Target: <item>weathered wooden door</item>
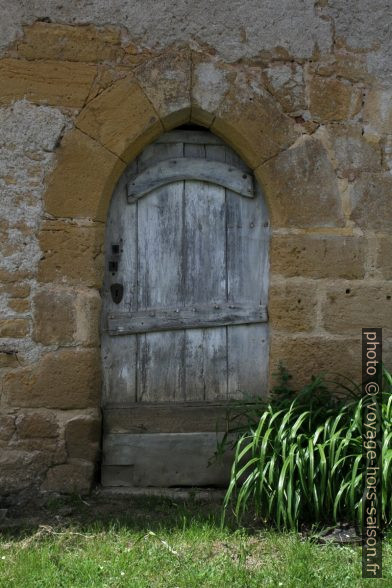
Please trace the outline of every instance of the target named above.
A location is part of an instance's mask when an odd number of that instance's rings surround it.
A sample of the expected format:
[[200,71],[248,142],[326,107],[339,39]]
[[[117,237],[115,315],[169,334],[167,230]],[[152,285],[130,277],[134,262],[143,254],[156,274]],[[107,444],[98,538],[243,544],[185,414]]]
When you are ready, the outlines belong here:
[[224,406],[227,400],[260,396],[266,389],[268,350],[267,332],[268,220],[262,196],[249,169],[231,149],[209,132],[178,130],[166,134],[144,151],[122,176],[113,196],[107,225],[105,273],[102,320],[103,396],[104,425],[102,483],[106,486],[187,486],[225,485],[229,476],[230,457],[209,467],[208,463],[216,448],[216,431],[224,428]]

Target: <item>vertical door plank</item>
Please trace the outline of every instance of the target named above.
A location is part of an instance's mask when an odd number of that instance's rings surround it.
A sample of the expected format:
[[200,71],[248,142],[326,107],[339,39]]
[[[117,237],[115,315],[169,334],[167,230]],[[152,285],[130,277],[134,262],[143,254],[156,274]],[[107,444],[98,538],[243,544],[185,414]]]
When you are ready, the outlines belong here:
[[[126,204],[126,184],[130,178],[138,169],[136,160],[127,169],[120,179],[114,192],[109,209],[105,240],[105,263],[103,291],[101,352],[103,365],[103,404],[110,403],[133,402],[136,398],[136,362],[137,342],[135,334],[117,338],[110,337],[106,332],[107,324],[107,316],[112,312],[126,312],[137,309],[137,268],[135,263],[137,242],[137,227],[136,208]],[[123,298],[119,304],[113,302],[110,291],[110,285],[118,282],[124,286]],[[117,271],[111,272],[108,267],[110,261],[118,262]],[[119,253],[113,252],[113,246],[119,246]]]
[[[185,223],[186,231],[184,268],[185,274],[185,297],[187,306],[198,303],[218,303],[226,299],[225,242],[225,194],[224,189],[204,182],[189,181],[185,183]],[[186,361],[185,377],[186,397],[187,401],[227,399],[227,381],[226,338],[225,327],[205,329],[194,329],[186,331],[185,357]],[[205,157],[206,145],[185,145],[184,155],[194,157]]]
[[[138,261],[139,309],[179,306],[183,305],[182,277],[183,205],[183,182],[178,182],[163,187],[144,197],[138,204]],[[184,331],[169,332],[149,333],[138,336],[138,386],[137,397],[139,401],[151,402],[183,400],[183,387],[182,383]]]
[[[234,192],[226,191],[227,213],[227,255],[228,301],[261,303],[266,304],[267,296],[268,262],[268,237],[267,216],[260,191],[257,187],[255,198],[251,200],[240,198]],[[266,392],[268,360],[268,334],[266,325],[227,326],[228,336],[228,385],[230,398],[256,397]],[[238,156],[227,148],[226,155],[227,163],[238,163]]]

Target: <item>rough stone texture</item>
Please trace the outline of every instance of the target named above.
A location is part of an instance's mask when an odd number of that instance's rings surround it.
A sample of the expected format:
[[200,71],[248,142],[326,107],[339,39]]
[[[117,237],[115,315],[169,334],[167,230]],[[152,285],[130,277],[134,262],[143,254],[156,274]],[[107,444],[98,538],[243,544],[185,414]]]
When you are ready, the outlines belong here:
[[66,448],[69,458],[79,458],[94,462],[98,454],[101,429],[101,423],[99,419],[88,416],[76,417],[66,423],[65,430]]
[[315,119],[324,122],[340,121],[348,119],[358,113],[360,109],[362,96],[361,91],[347,82],[335,79],[326,79],[322,77],[314,77],[311,82],[310,87],[310,110]]
[[38,412],[34,413],[23,414],[17,418],[16,423],[17,432],[20,438],[56,438],[58,434],[58,426],[56,420],[53,415],[43,414]]
[[89,350],[75,349],[65,349],[46,354],[37,365],[16,370],[6,375],[3,389],[5,400],[8,405],[18,407],[40,407],[64,409],[72,409],[94,407],[98,405],[99,401],[100,386],[99,353],[94,349]]
[[57,217],[87,217],[100,220],[105,218],[107,206],[115,182],[125,165],[112,153],[85,134],[76,129],[66,135],[58,151],[58,164],[49,179],[47,191],[45,195],[45,207],[47,212]]
[[382,276],[387,280],[392,280],[392,238],[384,237],[379,240],[377,255],[377,266],[381,272]]
[[364,173],[360,177],[354,184],[352,190],[352,208],[351,219],[362,229],[366,228],[388,232],[392,231],[392,217],[391,213],[392,197],[392,176],[389,174],[368,174]]
[[193,52],[192,57],[192,86],[191,90],[192,94],[192,103],[191,118],[194,123],[205,126],[210,127],[214,119],[215,114],[229,89],[230,80],[234,77],[235,73],[221,62],[209,55]]
[[382,327],[385,336],[392,336],[392,284],[369,284],[364,285],[348,284],[328,288],[325,302],[323,306],[323,321],[324,327],[329,333],[358,335],[363,327],[369,326],[374,327]]
[[37,292],[34,298],[34,321],[33,336],[34,340],[45,345],[56,344],[65,344],[73,342],[73,336],[76,329],[76,314],[74,305],[75,297],[75,292],[64,290],[56,291],[44,289]]
[[291,120],[278,109],[275,103],[260,82],[260,72],[253,69],[246,69],[238,72],[217,112],[216,116],[211,127],[212,131],[224,138],[226,142],[233,146],[250,167],[254,168],[292,144],[299,134]]
[[305,83],[304,78],[303,67],[295,62],[287,63],[279,63],[273,62],[263,71],[266,81],[266,86],[279,102],[284,111],[292,113],[301,113],[306,107]]
[[269,203],[273,227],[334,227],[343,225],[343,216],[336,178],[335,174],[326,150],[318,139],[312,137],[302,139],[296,144],[270,160],[255,171],[256,176],[265,192]]
[[43,282],[63,282],[71,285],[100,286],[102,278],[102,268],[103,258],[102,254],[103,240],[103,227],[99,225],[81,226],[60,221],[45,221],[39,236],[39,241],[43,256],[40,262],[38,272],[38,281]]
[[234,1],[230,3],[177,1],[134,3],[122,0],[59,3],[0,0],[0,81],[2,88],[0,102],[0,316],[0,375],[2,382],[0,433],[0,494],[41,486],[48,491],[87,492],[92,481],[99,440],[99,424],[91,414],[98,409],[100,389],[99,325],[103,256],[103,233],[110,196],[126,164],[165,129],[191,121],[210,128],[228,141],[254,169],[266,193],[272,228],[269,310],[271,329],[271,372],[281,358],[300,383],[324,368],[360,379],[359,333],[365,316],[384,328],[385,362],[391,362],[390,312],[392,155],[392,13],[386,0],[296,0]]
[[0,48],[5,47],[22,34],[22,24],[28,24],[40,18],[46,17],[57,23],[77,24],[114,25],[126,30],[129,40],[137,44],[141,42],[146,46],[161,49],[177,43],[199,43],[214,47],[223,58],[230,61],[257,56],[263,52],[291,54],[301,59],[310,58],[316,50],[328,51],[332,42],[332,26],[315,9],[313,0],[283,0],[278,4],[273,0],[265,0],[261,6],[259,0],[231,1],[229,10],[226,3],[221,0],[212,3],[208,0],[202,0],[196,3],[192,0],[156,2],[132,3],[127,0],[116,0],[58,4],[40,0],[29,3],[11,3],[7,0],[1,0],[2,23]]
[[332,339],[328,339],[324,336],[291,336],[287,335],[274,335],[271,342],[270,365],[271,381],[274,381],[273,374],[277,372],[278,365],[281,360],[293,377],[292,383],[295,389],[309,383],[312,375],[316,375],[324,372],[336,376],[337,372],[359,383],[361,376],[361,360],[360,337]]
[[15,431],[15,417],[11,415],[0,416],[0,441],[9,441],[13,435]]
[[71,463],[54,466],[48,471],[46,479],[41,487],[43,491],[52,492],[57,492],[75,494],[88,494],[91,488],[92,478],[94,471],[94,465],[90,463],[81,461],[75,461]]
[[382,135],[392,134],[392,88],[372,88],[366,98],[364,108],[364,120],[366,123],[366,128],[367,132]]
[[361,172],[366,172],[381,171],[381,151],[379,142],[371,141],[368,136],[363,136],[361,125],[349,126],[343,126],[339,124],[330,126],[330,133],[331,141],[339,171],[339,176],[352,180],[357,175]]
[[165,53],[159,57],[146,62],[135,70],[135,75],[162,122],[165,130],[169,130],[189,120],[191,104],[190,98],[191,94],[191,67],[190,50]]
[[271,272],[289,277],[302,276],[312,278],[328,278],[332,276],[336,278],[355,279],[363,278],[365,274],[365,240],[361,237],[332,236],[318,235],[273,234],[271,239],[270,262]]
[[29,60],[51,60],[99,63],[106,61],[117,61],[122,55],[120,33],[118,29],[111,29],[107,27],[99,29],[93,26],[77,27],[44,22],[36,22],[30,27],[25,27],[23,39],[17,43],[17,51],[20,56]]
[[76,122],[78,128],[89,136],[94,138],[110,151],[125,161],[131,161],[145,145],[157,138],[162,133],[163,128],[156,112],[145,94],[132,75],[115,83],[88,103],[79,116]]
[[304,332],[313,330],[316,322],[316,289],[315,285],[302,281],[298,283],[291,281],[280,281],[271,283],[269,294],[269,319],[271,327],[276,330],[280,330],[292,332]]
[[0,99],[0,104],[8,104],[17,99],[25,98],[34,103],[77,108],[83,105],[88,96],[90,88],[96,74],[96,68],[91,65],[67,62],[26,61],[11,59],[5,59],[0,62],[0,85],[2,89]]

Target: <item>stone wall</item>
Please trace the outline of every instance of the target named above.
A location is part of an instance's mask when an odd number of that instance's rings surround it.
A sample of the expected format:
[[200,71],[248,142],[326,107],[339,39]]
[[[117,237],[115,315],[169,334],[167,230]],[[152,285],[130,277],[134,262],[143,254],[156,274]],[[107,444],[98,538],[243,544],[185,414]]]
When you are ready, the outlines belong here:
[[388,1],[291,0],[233,1],[228,11],[226,2],[158,2],[130,3],[125,1],[56,3],[1,0],[0,77],[0,225],[2,252],[0,263],[0,368],[1,372],[0,471],[2,495],[33,490],[89,492],[99,458],[100,426],[99,290],[103,273],[103,235],[108,203],[117,180],[127,163],[162,132],[190,121],[207,127],[227,141],[253,169],[265,193],[271,216],[271,284],[269,304],[271,331],[271,373],[282,359],[300,384],[321,370],[339,371],[360,380],[360,329],[364,326],[384,327],[385,361],[391,367],[392,315],[392,206],[392,67],[391,14]]

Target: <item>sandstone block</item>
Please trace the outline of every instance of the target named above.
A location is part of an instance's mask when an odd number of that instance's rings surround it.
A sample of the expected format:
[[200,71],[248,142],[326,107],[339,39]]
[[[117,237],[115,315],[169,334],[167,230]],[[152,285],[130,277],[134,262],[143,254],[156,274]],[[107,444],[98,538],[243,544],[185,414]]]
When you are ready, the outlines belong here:
[[19,313],[19,312],[23,313],[28,311],[30,307],[30,303],[29,300],[23,299],[10,299],[8,302],[8,307],[12,310]]
[[65,430],[66,447],[69,458],[79,458],[94,462],[96,460],[99,448],[101,432],[101,422],[96,418],[88,416],[81,416],[74,418],[66,423]]
[[47,61],[30,61],[11,59],[2,59],[0,63],[0,83],[1,91],[0,104],[9,104],[19,99],[26,98],[31,102],[53,106],[60,106],[76,108],[82,107],[88,95],[92,83],[96,74],[96,66],[78,63]]
[[311,137],[305,137],[291,148],[281,153],[256,169],[255,174],[263,189],[269,204],[272,226],[277,227],[334,227],[344,225],[344,220],[339,192],[335,173],[325,148],[317,138]]
[[361,228],[378,230],[388,232],[392,231],[392,176],[389,174],[370,174],[364,173],[354,182],[352,190],[352,206],[351,219]]
[[218,109],[216,117],[212,125],[211,130],[226,140],[239,154],[250,167],[254,168],[293,144],[299,135],[299,132],[291,119],[280,111],[273,99],[260,83],[260,74],[250,70],[240,70],[231,85],[228,92]]
[[28,319],[12,318],[8,319],[0,320],[0,337],[5,338],[22,338],[29,334],[30,327],[30,323]]
[[77,342],[86,345],[99,346],[100,342],[100,334],[99,329],[100,321],[101,299],[99,292],[96,290],[87,289],[83,290],[79,290],[75,301],[76,315],[76,330],[74,336]]
[[383,327],[385,336],[390,336],[392,327],[392,284],[378,285],[354,285],[331,286],[327,292],[326,300],[322,307],[323,321],[324,328],[331,333],[353,335],[360,337],[362,327]]
[[48,213],[56,217],[69,217],[74,218],[85,217],[97,220],[106,220],[107,207],[115,184],[119,176],[125,167],[124,163],[97,142],[80,131],[75,129],[65,136],[58,151],[58,162],[48,181],[48,186],[45,196],[45,208]]
[[311,331],[314,327],[316,323],[316,286],[307,282],[295,283],[291,281],[280,281],[271,285],[269,292],[269,302],[268,307],[270,324],[273,329],[294,332],[302,332]]
[[310,112],[314,118],[323,122],[341,121],[349,119],[359,112],[361,106],[362,94],[360,90],[354,87],[348,82],[336,79],[329,79],[322,77],[314,76],[310,83]]
[[273,234],[271,239],[270,262],[271,273],[280,274],[289,277],[302,276],[312,278],[339,278],[350,279],[363,278],[365,273],[365,238],[359,237],[313,235]]
[[59,221],[46,221],[39,234],[39,242],[43,254],[38,269],[38,281],[43,282],[62,282],[72,285],[99,286],[102,280],[103,264],[102,248],[103,244],[103,229],[101,225],[79,226]]
[[144,147],[155,139],[164,131],[158,116],[151,103],[133,76],[118,81],[87,104],[77,119],[76,125],[81,131],[94,138],[110,151],[127,162],[132,160]]
[[79,461],[55,466],[50,469],[47,473],[46,479],[41,487],[42,490],[50,492],[59,492],[67,494],[75,493],[84,495],[89,493],[92,485],[94,472],[94,465],[90,463]]
[[324,336],[291,336],[274,334],[271,340],[270,365],[271,383],[275,381],[273,375],[276,371],[280,360],[293,376],[292,384],[297,389],[309,383],[312,375],[317,375],[321,373],[328,373],[330,377],[339,373],[354,380],[359,383],[361,379],[361,361],[360,336],[350,339],[329,339]]
[[75,293],[71,291],[57,290],[52,289],[48,290],[38,291],[34,298],[34,312],[33,335],[34,340],[45,345],[56,344],[64,344],[71,343],[74,339],[74,333],[76,329]]
[[140,85],[151,102],[163,124],[166,131],[189,121],[190,117],[191,71],[191,62],[189,50],[166,53],[154,59],[147,61],[135,70],[135,75]]
[[32,25],[24,28],[24,38],[16,44],[19,56],[29,60],[55,60],[100,63],[104,61],[115,61],[122,55],[120,32],[112,28],[98,29],[93,26],[77,26],[61,25],[56,23],[36,22]]
[[18,417],[16,423],[17,431],[20,438],[55,438],[58,434],[58,426],[55,417],[52,415],[43,414],[36,412],[38,413],[30,413],[24,414]]
[[71,409],[95,407],[99,403],[100,391],[100,356],[98,351],[94,349],[77,349],[73,348],[56,351],[44,355],[38,364],[13,371],[7,374],[4,380],[4,393],[6,402],[11,406],[36,408],[40,407],[60,409]]

